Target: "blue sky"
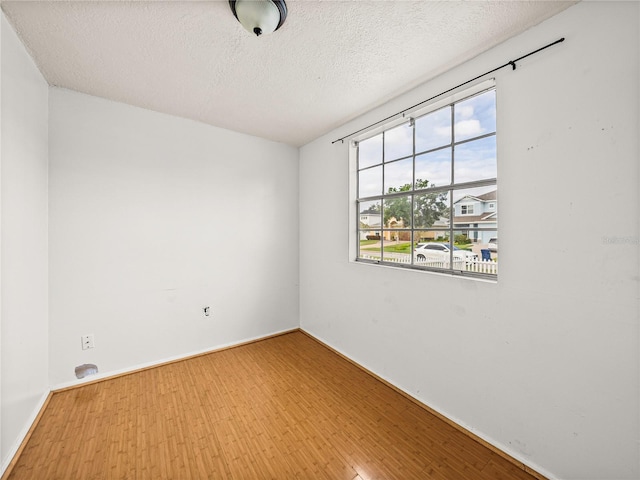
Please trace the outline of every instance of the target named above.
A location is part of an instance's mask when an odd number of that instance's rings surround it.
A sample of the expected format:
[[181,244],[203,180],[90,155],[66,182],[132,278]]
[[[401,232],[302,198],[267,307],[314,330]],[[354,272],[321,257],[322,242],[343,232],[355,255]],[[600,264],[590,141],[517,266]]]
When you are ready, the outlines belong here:
[[[445,107],[415,119],[416,152],[442,148],[416,157],[416,179],[427,180],[434,186],[442,186],[451,184],[451,146],[451,120],[452,112],[451,107]],[[412,143],[413,129],[406,123],[385,132],[384,153],[385,165],[361,172],[360,181],[360,196],[377,195],[387,191],[389,187],[398,187],[412,182],[412,168],[411,159],[394,162],[392,160],[413,154]],[[453,111],[455,138],[457,142],[494,132],[496,128],[495,91],[491,90],[456,104]],[[455,146],[455,158],[454,181],[458,183],[497,177],[496,138],[492,136]],[[359,167],[361,168],[382,163],[383,135],[380,134],[359,143]],[[382,168],[385,169],[385,185],[382,185]]]

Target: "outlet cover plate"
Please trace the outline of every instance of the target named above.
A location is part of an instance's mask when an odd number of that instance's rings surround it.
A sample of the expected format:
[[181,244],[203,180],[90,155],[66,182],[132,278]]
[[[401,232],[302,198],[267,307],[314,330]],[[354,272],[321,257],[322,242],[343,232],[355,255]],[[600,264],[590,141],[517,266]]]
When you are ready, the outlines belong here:
[[84,335],[81,337],[82,347],[83,350],[95,348],[94,339],[94,335],[92,334],[86,334],[88,335]]

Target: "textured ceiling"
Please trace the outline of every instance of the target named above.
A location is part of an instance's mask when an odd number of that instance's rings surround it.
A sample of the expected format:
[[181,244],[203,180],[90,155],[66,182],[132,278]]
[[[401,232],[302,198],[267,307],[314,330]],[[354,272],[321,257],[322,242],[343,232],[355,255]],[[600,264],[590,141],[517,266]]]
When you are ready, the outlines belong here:
[[463,62],[570,6],[574,1],[346,1],[288,0],[288,19],[278,32],[257,38],[245,31],[233,16],[227,0],[221,1],[2,1],[2,8],[49,84],[294,145],[305,144],[362,113]]

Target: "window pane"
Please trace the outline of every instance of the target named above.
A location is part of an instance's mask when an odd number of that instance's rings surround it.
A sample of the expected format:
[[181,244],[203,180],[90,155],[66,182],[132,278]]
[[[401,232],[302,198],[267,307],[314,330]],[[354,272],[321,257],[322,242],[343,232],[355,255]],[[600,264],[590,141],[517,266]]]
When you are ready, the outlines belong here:
[[376,229],[380,230],[381,226],[381,201],[376,201],[359,202],[359,228],[363,230],[372,229]]
[[383,250],[382,255],[383,261],[397,263],[410,264],[412,247],[411,240],[411,230],[397,230],[395,231],[387,231],[383,232]]
[[411,195],[406,196],[396,197],[383,200],[384,223],[384,227],[391,229],[411,227],[412,208]]
[[498,257],[498,235],[497,231],[488,231],[470,232],[476,240],[476,242],[478,249],[478,253],[481,259],[488,260],[497,261]]
[[368,230],[370,231],[364,230],[359,232],[359,246],[358,257],[363,259],[376,260],[380,260],[382,255],[381,252],[381,240],[380,231]]
[[382,163],[382,139],[383,135],[380,134],[369,139],[359,142],[358,147],[358,166],[360,169]]
[[496,126],[495,91],[494,89],[461,102],[454,106],[455,115],[454,116],[455,122],[454,126],[456,142],[495,132]]
[[477,232],[476,238],[478,238],[479,261],[474,264],[469,270],[479,273],[498,274],[498,235],[497,231],[483,231],[481,232]]
[[[475,243],[487,241],[492,237],[486,237],[485,232],[471,231],[475,228],[498,229],[497,196],[497,189],[495,185],[492,186],[482,187],[471,189],[457,190],[453,192],[454,208],[454,213],[453,226],[457,233],[467,235],[470,240]],[[498,237],[495,233],[494,237]]]
[[492,231],[486,232],[486,231],[481,233],[481,240],[480,240],[482,248],[488,249],[491,253],[491,259],[496,260],[497,262],[498,250],[498,231]]
[[[454,230],[454,255],[465,259],[464,270],[470,272],[490,274],[497,274],[498,265],[497,258],[497,231],[481,231],[469,229]],[[495,251],[492,252],[494,243],[495,242]],[[492,243],[488,243],[491,239]]]
[[474,255],[479,256],[479,248],[476,248],[476,243],[478,231],[467,229],[460,229],[458,230],[454,230],[454,250],[463,250],[468,252],[472,252]]
[[440,147],[451,144],[451,107],[446,107],[419,118],[415,121],[416,153],[434,149]]
[[449,191],[444,192],[416,194],[414,198],[413,212],[414,216],[414,227],[419,228],[442,227],[445,234],[449,226],[449,210],[450,204],[449,197]]
[[384,193],[388,193],[411,190],[413,179],[413,161],[412,157],[407,159],[398,161],[384,165]]
[[359,191],[358,190],[359,197],[368,197],[382,194],[382,166],[377,166],[359,172],[359,177],[358,181]]
[[413,128],[407,124],[403,124],[399,126],[384,132],[384,156],[385,162],[408,156],[413,154]]
[[453,269],[457,270],[466,271],[470,269],[478,260],[480,256],[479,248],[473,240],[474,237],[477,232],[464,229],[460,230],[454,230],[453,235]]
[[426,154],[421,155],[416,157],[415,164],[415,188],[417,189],[438,186],[443,186],[451,184],[451,147]]
[[460,183],[478,180],[497,178],[496,147],[496,136],[491,136],[486,138],[466,143],[455,147],[454,170],[454,183]]
[[[496,130],[495,91],[488,91],[430,113],[415,120],[414,127],[408,124],[398,125],[358,144],[358,198],[368,200],[357,202],[358,228],[358,259],[391,265],[400,264],[414,268],[439,270],[443,272],[487,276],[497,276],[497,241],[498,235]],[[464,188],[470,183],[483,187]]]
[[498,275],[498,262],[497,239],[497,231],[483,231],[481,232],[477,232],[476,236],[480,239],[477,244],[478,248],[478,260],[470,265],[467,266],[467,271],[479,273],[491,274]]

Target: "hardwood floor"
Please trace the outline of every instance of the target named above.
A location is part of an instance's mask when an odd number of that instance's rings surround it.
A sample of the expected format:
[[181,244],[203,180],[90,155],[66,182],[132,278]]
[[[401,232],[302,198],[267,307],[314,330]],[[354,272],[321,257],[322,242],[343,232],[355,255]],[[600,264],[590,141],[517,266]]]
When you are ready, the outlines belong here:
[[12,480],[55,479],[334,479],[355,480],[382,479],[435,479],[464,480],[535,479],[528,474],[301,332],[296,332],[53,394],[48,405],[8,478]]

